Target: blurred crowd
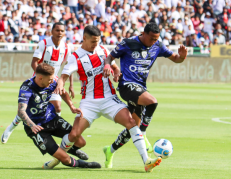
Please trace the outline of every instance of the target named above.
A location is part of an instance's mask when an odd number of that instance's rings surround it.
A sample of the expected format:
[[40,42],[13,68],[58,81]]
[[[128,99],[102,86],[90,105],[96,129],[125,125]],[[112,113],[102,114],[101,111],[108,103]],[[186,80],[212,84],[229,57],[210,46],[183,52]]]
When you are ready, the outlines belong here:
[[[231,44],[231,7],[231,0],[140,0],[51,0],[2,0],[0,7],[0,42],[31,43],[37,43],[45,38],[51,36],[52,24],[59,21],[65,24],[66,32],[66,36],[62,39],[70,45],[82,43],[84,27],[90,24],[98,27],[102,34],[100,43],[104,45],[115,45],[121,42],[123,38],[128,38],[142,33],[146,24],[151,21],[158,23],[160,30],[160,39],[166,46],[173,45],[183,44],[190,47],[210,47],[211,44]],[[14,48],[9,46],[10,50]]]

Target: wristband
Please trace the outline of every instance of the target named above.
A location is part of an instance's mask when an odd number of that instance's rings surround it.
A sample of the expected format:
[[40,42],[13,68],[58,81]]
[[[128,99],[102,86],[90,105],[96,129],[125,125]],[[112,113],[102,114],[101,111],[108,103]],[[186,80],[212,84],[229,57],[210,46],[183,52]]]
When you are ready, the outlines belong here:
[[111,66],[108,64],[107,63],[104,67],[104,69],[109,68],[107,69],[111,69]]

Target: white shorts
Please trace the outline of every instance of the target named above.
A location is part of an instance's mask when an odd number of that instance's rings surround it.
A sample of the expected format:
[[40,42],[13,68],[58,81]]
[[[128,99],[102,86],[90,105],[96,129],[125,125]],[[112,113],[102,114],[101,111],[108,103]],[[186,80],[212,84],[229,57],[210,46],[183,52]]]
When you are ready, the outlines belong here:
[[61,96],[58,94],[54,94],[54,92],[51,96],[50,100],[48,101],[62,101]]
[[89,122],[89,128],[94,121],[94,120],[98,118],[102,115],[107,118],[113,121],[117,113],[124,108],[127,108],[127,105],[120,100],[117,96],[118,95],[113,95],[113,96],[105,98],[99,99],[85,99],[81,100],[79,108],[81,109],[83,113],[83,117]]

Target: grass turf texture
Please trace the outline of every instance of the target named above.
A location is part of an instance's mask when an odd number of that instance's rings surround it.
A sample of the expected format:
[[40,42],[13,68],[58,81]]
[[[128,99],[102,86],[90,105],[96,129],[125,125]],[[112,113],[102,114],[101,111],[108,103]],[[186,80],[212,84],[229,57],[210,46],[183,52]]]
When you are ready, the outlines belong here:
[[[147,135],[150,142],[154,143],[157,139],[164,138],[168,139],[172,142],[174,149],[173,153],[171,157],[163,160],[160,166],[156,167],[152,173],[145,173],[143,164],[138,152],[131,141],[115,153],[113,169],[106,169],[104,166],[105,157],[102,148],[106,145],[110,145],[116,138],[123,127],[108,120],[102,117],[94,122],[91,128],[86,130],[83,135],[87,141],[87,145],[83,149],[90,157],[89,161],[98,161],[104,168],[94,170],[86,169],[70,168],[66,167],[61,164],[53,170],[42,170],[42,164],[52,158],[48,155],[43,156],[40,152],[34,145],[31,139],[27,137],[21,124],[17,127],[9,139],[8,143],[0,145],[0,178],[101,178],[164,178],[168,179],[173,178],[201,178],[205,179],[230,178],[231,174],[230,166],[231,162],[231,125],[212,121],[211,118],[222,117],[227,117],[223,121],[231,122],[231,84],[184,84],[162,83],[148,83],[149,92],[157,98],[159,104],[152,121],[147,131]],[[0,84],[0,135],[15,117],[17,110],[17,99],[20,82],[5,82]],[[62,117],[72,124],[75,115],[71,113],[67,105],[63,101],[62,106]],[[73,101],[77,107],[80,100],[79,92],[80,88],[79,83],[75,83],[76,98]],[[60,143],[61,139],[56,138],[56,142]],[[150,155],[154,158],[154,153]]]

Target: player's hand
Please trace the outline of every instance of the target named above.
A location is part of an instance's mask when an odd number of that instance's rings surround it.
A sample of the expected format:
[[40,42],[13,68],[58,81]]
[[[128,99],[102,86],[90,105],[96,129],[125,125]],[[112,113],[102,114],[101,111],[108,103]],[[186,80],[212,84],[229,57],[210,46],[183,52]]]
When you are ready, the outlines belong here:
[[80,115],[77,117],[83,117],[83,113],[81,109],[79,108],[75,108],[73,104],[70,108],[72,112],[72,113],[76,113]]
[[57,83],[57,86],[53,93],[62,95],[63,94],[66,92],[64,87],[63,86],[63,82],[59,79]]
[[187,55],[188,51],[188,49],[183,45],[182,44],[178,50],[178,53],[182,59],[185,59]]
[[104,66],[103,73],[104,78],[106,78],[110,76],[111,70],[112,70],[110,65],[108,64],[107,64]]
[[74,99],[75,95],[73,86],[69,86],[69,94],[72,99]]
[[114,76],[113,80],[114,82],[118,82],[121,74],[120,71],[121,70],[117,68],[115,69],[114,70],[113,78]]
[[42,130],[44,129],[44,128],[38,125],[35,125],[31,127],[32,132],[36,134]]

